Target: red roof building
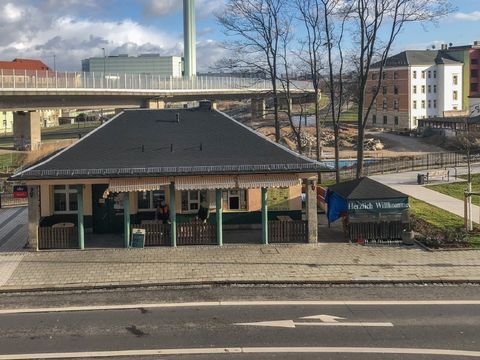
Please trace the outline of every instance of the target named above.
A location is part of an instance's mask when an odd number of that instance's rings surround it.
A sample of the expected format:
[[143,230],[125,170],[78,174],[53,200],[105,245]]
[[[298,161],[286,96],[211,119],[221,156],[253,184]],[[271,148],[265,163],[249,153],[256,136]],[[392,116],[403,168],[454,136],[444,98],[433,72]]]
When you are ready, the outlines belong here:
[[17,58],[12,61],[0,61],[0,69],[9,70],[50,70],[48,66],[39,60],[29,59],[19,59]]

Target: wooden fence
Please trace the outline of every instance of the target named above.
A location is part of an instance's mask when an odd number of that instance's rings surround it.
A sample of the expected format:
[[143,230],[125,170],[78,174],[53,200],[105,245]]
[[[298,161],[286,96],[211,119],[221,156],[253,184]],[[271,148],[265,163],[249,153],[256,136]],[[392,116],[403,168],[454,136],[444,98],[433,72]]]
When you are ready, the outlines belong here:
[[400,221],[391,221],[387,222],[379,222],[357,223],[352,223],[348,224],[348,232],[350,240],[354,242],[358,241],[359,239],[368,240],[400,240],[402,237],[402,231],[407,225]]
[[217,243],[216,236],[216,225],[200,222],[189,222],[187,223],[182,223],[177,225],[177,245],[212,245]]
[[133,225],[133,228],[145,229],[145,246],[167,246],[171,245],[170,232],[171,224],[153,223],[151,224],[139,224]]
[[78,240],[78,231],[77,227],[63,228],[39,227],[38,232],[38,245],[39,249],[75,249],[79,247]]
[[306,221],[299,220],[283,221],[268,221],[268,235],[270,243],[303,243],[307,242],[308,227]]

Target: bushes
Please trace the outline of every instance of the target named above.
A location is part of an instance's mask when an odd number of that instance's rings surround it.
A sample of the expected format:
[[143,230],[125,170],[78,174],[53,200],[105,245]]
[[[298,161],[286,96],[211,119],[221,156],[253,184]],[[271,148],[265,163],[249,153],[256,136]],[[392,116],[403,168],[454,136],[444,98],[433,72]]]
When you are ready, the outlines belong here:
[[416,239],[428,247],[433,248],[466,248],[471,247],[468,233],[462,227],[452,227],[441,229],[414,215],[411,215],[411,226],[414,231],[419,234]]

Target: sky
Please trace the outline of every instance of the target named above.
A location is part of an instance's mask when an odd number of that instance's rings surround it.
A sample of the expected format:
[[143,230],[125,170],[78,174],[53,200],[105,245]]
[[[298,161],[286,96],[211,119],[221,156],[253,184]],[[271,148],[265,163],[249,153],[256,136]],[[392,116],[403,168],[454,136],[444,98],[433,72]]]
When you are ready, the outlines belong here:
[[[0,0],[0,60],[8,61],[17,58],[28,58],[41,59],[52,68],[61,71],[80,71],[82,59],[99,56],[103,56],[103,47],[108,55],[128,54],[132,56],[144,53],[155,53],[179,56],[183,56],[183,35],[182,0]],[[480,40],[480,0],[450,0],[457,9],[446,18],[440,19],[436,24],[418,25],[410,25],[403,31],[395,45],[394,52],[398,52],[408,49],[425,49],[434,45],[439,48],[441,43],[451,43],[455,45],[472,44],[474,40]],[[225,0],[196,0],[197,34],[197,67],[200,72],[213,71],[214,62],[228,54],[221,43],[227,40],[217,22],[214,13],[222,11]]]

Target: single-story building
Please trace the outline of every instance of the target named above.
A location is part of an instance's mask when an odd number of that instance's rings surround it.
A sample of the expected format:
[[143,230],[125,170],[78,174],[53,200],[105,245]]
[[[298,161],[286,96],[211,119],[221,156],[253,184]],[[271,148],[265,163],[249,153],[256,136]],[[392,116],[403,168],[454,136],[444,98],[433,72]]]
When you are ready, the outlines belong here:
[[[15,174],[11,180],[24,182],[28,187],[29,217],[29,246],[35,249],[60,248],[81,248],[91,246],[102,237],[100,243],[110,247],[108,236],[118,234],[122,247],[130,246],[132,228],[146,229],[146,245],[223,244],[223,228],[230,225],[238,227],[247,224],[256,224],[261,230],[262,243],[288,241],[317,242],[316,189],[318,171],[330,171],[321,164],[282,147],[224,114],[211,108],[209,103],[201,103],[200,108],[172,110],[125,110],[72,145],[54,155]],[[169,205],[170,222],[160,221],[157,217],[157,206],[162,201]],[[301,183],[306,184],[306,220],[302,218]],[[201,206],[206,207],[212,215],[202,222],[196,221]]]

